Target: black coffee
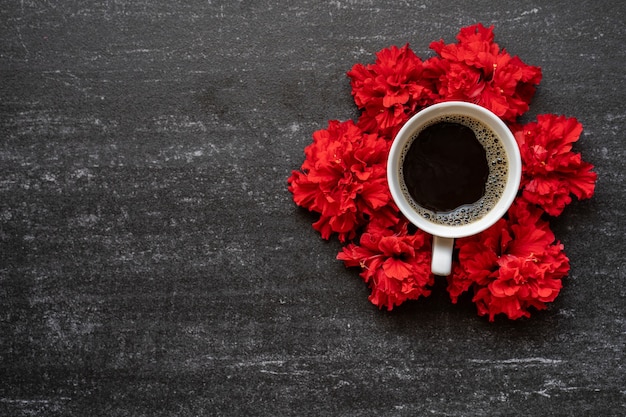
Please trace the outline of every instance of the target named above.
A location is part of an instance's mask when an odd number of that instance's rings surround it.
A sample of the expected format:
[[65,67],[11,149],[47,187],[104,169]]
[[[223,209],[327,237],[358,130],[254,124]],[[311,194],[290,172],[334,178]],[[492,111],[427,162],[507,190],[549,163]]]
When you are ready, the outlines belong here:
[[458,114],[440,116],[415,133],[402,150],[401,159],[401,188],[412,208],[423,217],[434,223],[451,226],[458,226],[471,223],[483,217],[493,209],[504,192],[508,175],[509,163],[502,141],[495,132],[482,122],[471,117]]
[[412,142],[406,154],[403,164],[403,177],[408,192],[417,204],[435,212],[450,212],[462,206],[476,203],[484,196],[489,172],[489,167],[485,149],[478,140],[472,128],[460,123],[445,121],[441,121],[424,128]]

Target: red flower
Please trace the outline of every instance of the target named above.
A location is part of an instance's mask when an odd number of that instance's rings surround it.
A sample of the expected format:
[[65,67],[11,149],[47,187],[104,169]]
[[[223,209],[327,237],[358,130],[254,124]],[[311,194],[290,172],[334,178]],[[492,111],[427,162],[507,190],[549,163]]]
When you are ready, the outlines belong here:
[[520,148],[523,163],[522,194],[527,201],[539,205],[550,215],[557,216],[561,214],[566,205],[572,201],[571,194],[580,199],[590,198],[594,192],[597,175],[592,170],[594,166],[583,161],[580,154],[571,152],[572,144],[578,140],[583,128],[581,124],[574,118],[554,115],[539,115],[536,122],[532,122],[520,127],[514,128],[514,134]]
[[435,86],[440,97],[439,101],[457,100],[473,102],[487,108],[506,121],[513,121],[528,110],[530,102],[541,79],[541,68],[527,65],[517,57],[511,57],[505,50],[501,50],[494,40],[493,27],[485,28],[481,23],[461,29],[456,44],[445,44],[443,40],[431,43],[430,48],[439,55],[430,59],[428,65],[438,69],[439,76]]
[[288,181],[295,203],[320,214],[319,220],[312,225],[319,231],[324,239],[328,239],[333,233],[337,233],[341,242],[354,238],[359,227],[365,224],[368,218],[376,215],[390,222],[397,222],[395,215],[396,208],[391,198],[386,179],[386,162],[390,143],[374,134],[365,134],[351,121],[344,122],[330,121],[328,129],[318,131],[313,134],[313,143],[305,148],[306,157],[300,171],[294,171]]
[[457,240],[456,244],[459,254],[453,273],[449,278],[448,290],[455,304],[459,295],[471,288],[475,289],[473,300],[477,306],[479,315],[488,315],[491,322],[496,315],[502,313],[511,319],[530,316],[530,307],[540,310],[546,308],[545,303],[553,301],[560,291],[562,278],[566,276],[569,270],[569,261],[563,251],[563,247],[555,238],[547,222],[541,219],[543,211],[531,206],[523,200],[518,199],[508,212],[508,220],[502,219],[493,226],[480,234]]
[[404,122],[419,108],[433,103],[435,96],[433,92],[433,79],[427,75],[422,60],[414,54],[407,44],[401,48],[395,46],[378,52],[375,64],[367,65],[357,64],[346,74],[351,78],[352,93],[356,104],[363,112],[359,120],[359,124],[365,132],[377,132],[389,139],[393,138]]
[[358,267],[362,269],[360,275],[372,290],[369,300],[380,308],[384,306],[389,310],[407,300],[430,295],[430,290],[426,287],[433,284],[434,278],[430,270],[430,236],[419,230],[414,234],[408,234],[406,221],[392,228],[385,227],[373,220],[368,226],[366,230],[361,236],[358,245],[354,243],[346,245],[336,258],[343,261],[347,267]]

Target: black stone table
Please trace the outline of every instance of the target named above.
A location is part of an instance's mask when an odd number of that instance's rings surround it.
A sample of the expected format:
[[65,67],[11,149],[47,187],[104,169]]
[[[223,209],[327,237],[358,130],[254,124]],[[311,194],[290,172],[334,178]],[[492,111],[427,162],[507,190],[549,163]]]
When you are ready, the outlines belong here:
[[[626,118],[626,3],[619,1],[422,1],[314,0],[70,1],[6,0],[0,11],[0,410],[1,416],[470,416],[616,416],[626,414],[626,178],[624,173]],[[432,56],[428,43],[441,38],[451,43],[460,28],[478,22],[495,26],[496,42],[529,64],[542,66],[544,77],[525,121],[545,112],[577,117],[586,129],[575,147],[599,174],[595,198],[574,203],[551,225],[571,261],[571,271],[557,300],[547,310],[520,321],[479,318],[470,299],[453,306],[440,280],[430,298],[382,312],[368,301],[369,290],[359,276],[334,258],[341,247],[336,240],[324,241],[311,227],[313,216],[295,206],[286,187],[287,176],[301,165],[313,131],[326,127],[329,119],[346,120],[357,116],[345,73],[357,62],[370,63],[381,48],[408,43],[420,57]]]

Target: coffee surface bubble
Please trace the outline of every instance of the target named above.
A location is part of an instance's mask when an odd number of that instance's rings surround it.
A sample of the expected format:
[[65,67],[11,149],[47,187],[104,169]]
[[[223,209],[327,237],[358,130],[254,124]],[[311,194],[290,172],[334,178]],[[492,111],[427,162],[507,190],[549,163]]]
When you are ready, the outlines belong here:
[[[400,184],[402,192],[412,208],[424,218],[435,224],[458,226],[469,224],[482,218],[497,204],[504,192],[508,174],[508,161],[503,143],[493,130],[480,121],[472,117],[463,115],[445,115],[432,120],[413,134],[402,150],[400,158]],[[436,211],[420,206],[411,195],[404,178],[405,159],[413,143],[423,130],[438,123],[457,123],[469,127],[473,132],[485,151],[485,155],[489,171],[485,184],[484,194],[476,201],[470,204],[465,204],[448,211]]]

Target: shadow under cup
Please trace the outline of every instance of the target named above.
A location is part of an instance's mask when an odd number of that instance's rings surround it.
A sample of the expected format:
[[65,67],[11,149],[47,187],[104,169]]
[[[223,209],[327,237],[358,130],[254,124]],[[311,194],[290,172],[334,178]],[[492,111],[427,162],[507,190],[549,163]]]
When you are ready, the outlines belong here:
[[[426,108],[409,119],[395,137],[390,150],[387,165],[387,179],[392,197],[402,213],[408,220],[420,229],[433,235],[433,255],[431,269],[434,274],[445,276],[450,275],[454,239],[474,235],[490,227],[504,215],[516,197],[521,179],[522,164],[518,146],[512,133],[503,121],[492,112],[480,106],[471,103],[454,101],[436,104]],[[476,203],[468,204],[447,212],[437,212],[420,206],[410,194],[404,181],[403,168],[407,151],[415,140],[424,129],[440,122],[452,122],[470,127],[485,149],[489,173],[485,186],[486,190],[484,196]]]

